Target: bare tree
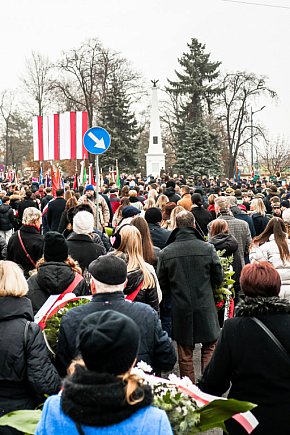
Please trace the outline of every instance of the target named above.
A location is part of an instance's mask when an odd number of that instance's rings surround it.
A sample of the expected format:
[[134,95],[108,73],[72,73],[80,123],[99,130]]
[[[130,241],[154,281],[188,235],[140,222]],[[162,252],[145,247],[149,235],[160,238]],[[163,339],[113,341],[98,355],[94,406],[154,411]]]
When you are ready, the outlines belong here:
[[233,177],[237,158],[239,152],[242,147],[250,143],[253,138],[264,135],[262,128],[254,124],[251,130],[250,117],[250,106],[257,101],[257,97],[266,96],[275,97],[276,93],[267,86],[266,78],[262,76],[258,76],[252,73],[242,72],[238,72],[225,75],[222,81],[223,92],[222,92],[217,111],[219,120],[223,123],[225,133],[229,159],[229,177]]
[[276,139],[271,141],[267,141],[263,152],[260,157],[261,159],[261,164],[265,166],[270,175],[275,175],[280,174],[290,168],[290,147],[289,142],[286,141],[285,138],[277,137]]
[[[42,116],[46,107],[49,103],[49,99],[51,90],[52,70],[52,65],[50,61],[47,57],[43,55],[38,52],[32,52],[32,55],[30,59],[26,59],[26,73],[23,75],[22,80],[26,92],[33,98],[32,111],[35,115],[36,112],[39,116]],[[35,110],[35,101],[37,105],[37,113]]]
[[5,163],[6,167],[9,164],[14,163],[13,151],[10,134],[11,129],[11,125],[14,108],[15,92],[10,90],[4,90],[0,96],[0,113],[2,118],[3,124],[3,132],[2,139],[4,147]]
[[101,101],[106,92],[107,81],[111,68],[111,64],[112,60],[108,51],[104,49],[99,40],[91,39],[83,43],[78,49],[73,49],[63,54],[61,60],[55,65],[63,75],[61,78],[54,83],[56,89],[60,90],[67,102],[76,109],[85,110],[88,112],[89,127],[93,126],[94,109]]
[[138,100],[140,92],[140,75],[133,71],[126,59],[122,58],[119,54],[104,48],[100,41],[96,39],[89,39],[79,47],[63,53],[61,60],[55,66],[63,76],[54,81],[54,89],[62,93],[67,107],[88,111],[89,128],[91,127],[99,113],[100,107],[104,101],[112,83],[117,83],[132,101]]

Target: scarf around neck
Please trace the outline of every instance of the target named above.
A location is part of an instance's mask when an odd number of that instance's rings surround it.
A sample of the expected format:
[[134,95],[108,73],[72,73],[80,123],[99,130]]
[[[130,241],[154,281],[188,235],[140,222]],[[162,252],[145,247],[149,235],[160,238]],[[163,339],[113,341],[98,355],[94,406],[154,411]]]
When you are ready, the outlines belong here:
[[129,405],[125,399],[125,387],[126,383],[113,375],[106,373],[99,373],[88,370],[81,366],[76,366],[75,373],[64,380],[64,387],[61,398],[61,405],[63,412],[78,424],[101,427],[116,424],[128,418],[138,410],[151,405],[153,398],[151,387],[140,384],[135,393],[136,399],[144,395],[143,400],[133,405]]

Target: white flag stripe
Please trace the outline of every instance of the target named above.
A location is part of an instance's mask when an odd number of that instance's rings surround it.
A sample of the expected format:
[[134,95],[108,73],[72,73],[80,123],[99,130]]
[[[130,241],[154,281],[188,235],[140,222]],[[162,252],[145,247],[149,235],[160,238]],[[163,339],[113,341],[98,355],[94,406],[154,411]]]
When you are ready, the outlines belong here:
[[39,148],[38,131],[38,120],[37,116],[34,116],[33,119],[33,134],[34,152],[34,161],[38,161],[39,159]]
[[59,143],[60,155],[60,160],[66,159],[70,159],[71,158],[70,151],[70,112],[66,112],[60,115],[60,139]]
[[65,146],[65,134],[64,125],[63,121],[64,115],[62,112],[59,116],[59,156],[61,160],[62,158],[63,153],[63,149]]
[[82,148],[83,139],[82,130],[83,132],[82,124],[83,120],[82,119],[82,112],[76,112],[76,158],[79,159],[83,159],[83,146]]
[[45,160],[49,160],[48,144],[49,142],[49,129],[48,120],[48,116],[44,116],[43,119],[43,159]]
[[49,125],[48,134],[48,160],[54,160],[54,115],[49,115],[48,118],[48,127]]

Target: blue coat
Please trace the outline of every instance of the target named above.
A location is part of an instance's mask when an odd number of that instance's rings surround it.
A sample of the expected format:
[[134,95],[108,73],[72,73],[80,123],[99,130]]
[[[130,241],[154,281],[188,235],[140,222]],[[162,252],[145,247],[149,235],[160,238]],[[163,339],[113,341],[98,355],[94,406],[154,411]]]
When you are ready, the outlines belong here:
[[[152,434],[157,435],[172,435],[173,433],[169,421],[165,412],[152,406],[149,406],[141,409],[134,413],[130,418],[126,419],[120,423],[104,427],[100,427],[82,426],[83,432],[87,435],[129,435],[131,434],[146,435]],[[35,435],[59,435],[64,434],[77,435],[79,434],[75,422],[69,417],[64,414],[61,408],[61,400],[60,396],[51,396],[46,401],[43,408],[42,417],[36,429]]]

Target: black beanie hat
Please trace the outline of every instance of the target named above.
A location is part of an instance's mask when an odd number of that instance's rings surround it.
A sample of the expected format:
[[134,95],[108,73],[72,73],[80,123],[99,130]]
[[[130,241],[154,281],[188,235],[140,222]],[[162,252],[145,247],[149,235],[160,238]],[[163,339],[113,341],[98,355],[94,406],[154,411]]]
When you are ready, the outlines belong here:
[[85,317],[81,322],[78,333],[77,340],[77,347],[81,354],[86,366],[89,370],[117,375],[125,373],[130,369],[138,353],[140,337],[139,329],[136,323],[132,319],[125,315],[116,311],[111,310],[107,310],[93,313]]
[[160,223],[162,220],[162,213],[160,209],[155,207],[153,207],[146,210],[145,215],[145,219],[147,222],[148,223],[153,223],[151,224]]
[[105,284],[112,285],[117,285],[121,284],[125,282],[127,278],[127,266],[124,260],[119,258],[114,255],[107,255],[99,257],[95,260],[90,263],[88,270],[95,279],[100,282]]
[[68,257],[68,246],[66,240],[63,235],[54,231],[50,231],[52,232],[47,232],[44,238],[44,257],[46,261],[51,261],[60,262],[65,261]]
[[176,186],[176,184],[174,180],[171,179],[167,181],[166,184],[166,188],[171,188],[169,187],[175,188]]

